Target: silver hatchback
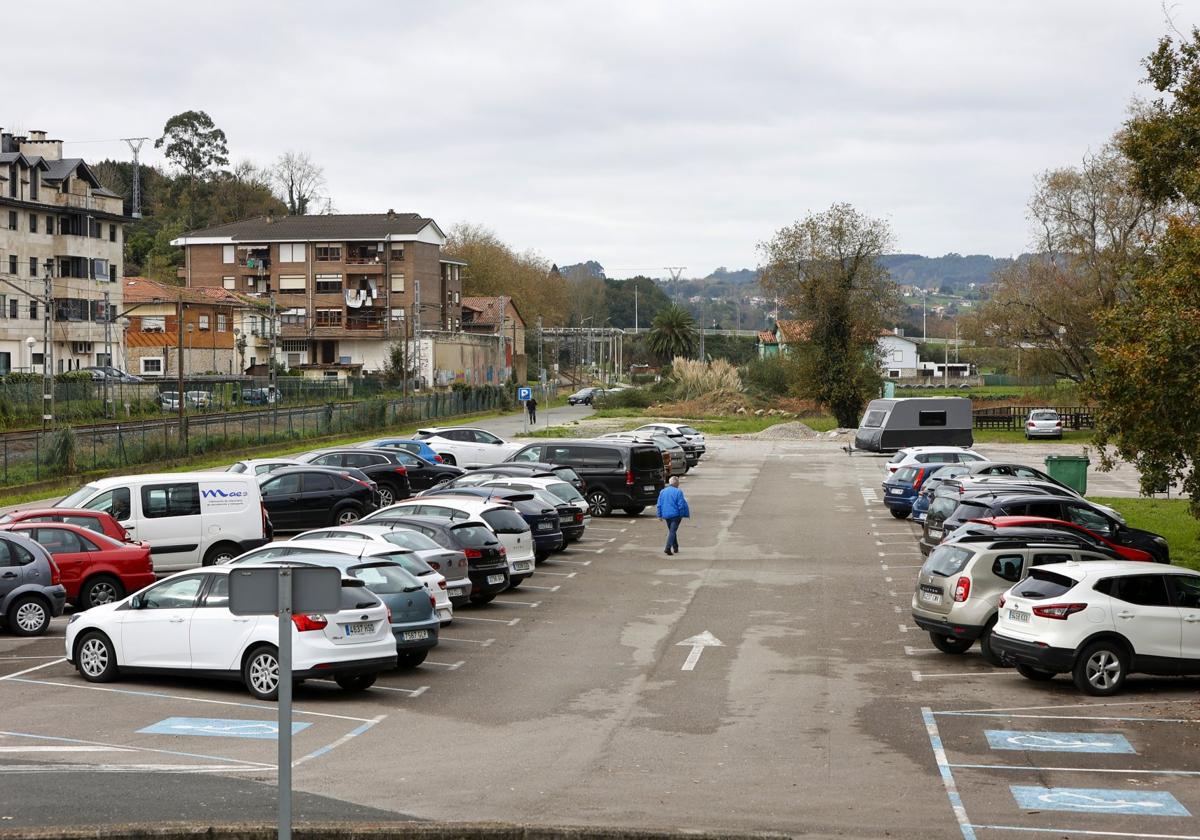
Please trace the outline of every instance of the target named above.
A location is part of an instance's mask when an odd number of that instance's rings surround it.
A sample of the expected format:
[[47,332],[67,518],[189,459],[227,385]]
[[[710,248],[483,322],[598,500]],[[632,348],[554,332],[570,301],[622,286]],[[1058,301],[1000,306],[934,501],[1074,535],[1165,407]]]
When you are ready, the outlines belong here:
[[1025,423],[1024,433],[1027,439],[1038,437],[1056,438],[1061,439],[1063,435],[1063,424],[1061,416],[1054,409],[1035,409],[1030,412]]

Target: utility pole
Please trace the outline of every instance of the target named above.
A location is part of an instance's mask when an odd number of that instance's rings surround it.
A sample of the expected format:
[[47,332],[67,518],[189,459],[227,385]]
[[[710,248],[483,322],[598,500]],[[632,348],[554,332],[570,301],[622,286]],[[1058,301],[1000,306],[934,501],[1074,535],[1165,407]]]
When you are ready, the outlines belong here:
[[177,300],[177,343],[178,347],[177,392],[178,427],[178,436],[181,453],[186,452],[185,429],[184,354],[184,306],[182,294]]
[[128,144],[132,152],[133,160],[132,194],[131,203],[131,216],[136,219],[141,218],[140,206],[141,202],[140,174],[139,155],[142,144],[150,138],[143,137],[138,138],[122,138]]
[[417,382],[420,386],[422,369],[421,364],[421,350],[420,341],[421,319],[420,286],[420,280],[414,279],[413,283],[414,289],[413,322],[414,350],[414,365],[417,375]]
[[[110,293],[106,291],[104,295],[104,339],[106,363],[110,368],[114,367],[112,355],[111,326],[112,322],[110,306]],[[110,395],[109,375],[106,370],[102,379],[103,387],[105,417],[109,417]]]
[[637,335],[639,322],[638,311],[638,291],[637,280],[634,281],[635,305],[635,324],[634,331]]
[[277,381],[276,343],[277,339],[277,317],[276,298],[273,293],[270,297],[268,348],[268,397],[273,400],[272,404],[277,412],[279,400]]
[[699,348],[699,359],[702,363],[705,358],[705,331],[706,301],[702,296],[700,307],[700,325]]
[[53,420],[54,408],[53,355],[53,324],[54,314],[52,280],[52,262],[47,259],[43,282],[44,313],[43,322],[43,374],[42,378],[43,392],[42,431],[46,432]]
[[540,314],[537,319],[538,343],[538,378],[541,383],[545,385],[545,370],[543,364],[543,341],[544,341],[542,316]]

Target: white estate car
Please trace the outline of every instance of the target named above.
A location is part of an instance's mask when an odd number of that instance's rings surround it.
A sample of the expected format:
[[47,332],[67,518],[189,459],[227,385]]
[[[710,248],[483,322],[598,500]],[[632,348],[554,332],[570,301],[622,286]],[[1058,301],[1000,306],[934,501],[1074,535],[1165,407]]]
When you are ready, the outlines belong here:
[[887,470],[889,474],[895,473],[898,469],[912,465],[952,463],[972,464],[990,460],[969,448],[949,446],[918,446],[898,450],[887,462]]
[[[65,639],[66,658],[89,682],[109,682],[123,672],[143,672],[241,679],[251,694],[262,700],[275,700],[278,688],[278,619],[274,616],[234,616],[228,608],[229,575],[239,567],[224,565],[178,573],[121,600],[71,615]],[[397,652],[385,605],[359,581],[342,580],[341,609],[333,614],[296,614],[292,621],[293,674],[296,679],[333,679],[344,689],[358,691],[372,686],[378,672],[396,667]]]
[[483,499],[443,496],[434,496],[409,499],[376,511],[359,521],[365,526],[373,520],[396,516],[424,516],[453,521],[482,523],[495,533],[506,550],[511,587],[516,587],[533,573],[535,565],[534,543],[529,526],[517,511],[508,503]]
[[998,602],[998,619],[992,634],[992,647],[1003,659],[1015,663],[1022,676],[1035,681],[1049,680],[1059,673],[1070,673],[1077,688],[1087,694],[1105,696],[1118,693],[1130,672],[1164,675],[1200,674],[1200,573],[1193,570],[1134,561],[1110,561],[1082,563],[1060,563],[1033,568],[1026,579],[1010,588]]
[[503,461],[523,446],[523,443],[510,443],[485,430],[471,427],[432,427],[417,430],[416,438],[424,441],[446,464],[468,467],[495,464]]

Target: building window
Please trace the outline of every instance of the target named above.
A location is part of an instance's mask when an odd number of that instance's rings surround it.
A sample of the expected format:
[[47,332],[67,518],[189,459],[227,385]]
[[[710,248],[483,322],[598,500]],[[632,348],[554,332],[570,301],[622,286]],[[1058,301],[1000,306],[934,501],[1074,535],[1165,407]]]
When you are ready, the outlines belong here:
[[321,294],[340,294],[342,291],[342,274],[317,274],[315,277],[315,292]]
[[306,247],[304,243],[282,243],[278,246],[279,250],[279,261],[283,263],[302,263],[306,261]]
[[41,366],[44,365],[44,353],[31,353],[31,365]]
[[100,238],[101,234],[101,224],[94,218],[88,217],[88,223],[89,237],[94,238]]
[[164,360],[160,357],[144,357],[140,359],[140,372],[143,374],[162,374],[164,367]]
[[35,299],[31,299],[29,303],[29,318],[36,321],[38,318],[38,301]]
[[10,230],[18,230],[18,213],[15,211],[9,211],[9,222],[8,226]]
[[405,290],[405,275],[402,273],[395,273],[391,275],[391,291],[397,293],[403,293]]
[[217,317],[217,331],[222,333],[227,331],[227,315],[218,312]]
[[892,361],[897,362],[903,362],[903,351],[899,350],[894,350],[892,354]]
[[101,259],[93,259],[91,267],[93,279],[106,280],[110,278],[109,264],[107,260]]
[[230,276],[222,277],[222,285],[223,289],[230,290],[235,290],[235,284],[236,282],[235,277]]
[[141,332],[165,332],[166,328],[166,315],[147,315],[141,317]]
[[402,307],[391,309],[391,320],[394,322],[403,322],[405,318],[405,309]]
[[282,343],[282,349],[284,352],[299,353],[307,352],[308,344],[307,340],[291,340],[285,339]]
[[110,224],[109,231],[109,241],[115,243],[117,240],[117,226],[114,224]]
[[391,257],[392,261],[401,262],[404,260],[404,244],[393,244],[391,247]]
[[232,245],[224,245],[222,248],[222,262],[225,264],[236,264],[236,247]]
[[9,273],[16,276],[18,269],[18,257],[15,255],[9,255]]
[[341,326],[342,322],[342,309],[316,309],[316,326]]
[[37,273],[37,257],[29,257],[29,271],[31,277],[36,277]]
[[453,291],[453,302],[455,305],[459,305],[461,301],[460,295],[460,291]]
[[306,288],[306,277],[303,275],[284,275],[279,277],[279,292],[304,292]]
[[340,262],[342,257],[342,247],[340,243],[317,243],[314,245],[315,255],[315,260],[321,262]]
[[55,220],[54,216],[49,216],[49,214],[46,218],[46,228],[45,232],[49,235],[53,235],[55,231]]
[[210,328],[210,316],[206,314],[200,314],[198,317],[198,329],[202,331],[208,331]]
[[40,184],[39,172],[35,169],[30,169],[30,199],[36,202],[39,198],[39,182]]
[[19,317],[18,313],[19,305],[17,298],[13,297],[8,300],[9,312],[9,318],[15,319]]
[[29,218],[29,228],[31,233],[38,233],[38,216],[34,213],[30,213]]

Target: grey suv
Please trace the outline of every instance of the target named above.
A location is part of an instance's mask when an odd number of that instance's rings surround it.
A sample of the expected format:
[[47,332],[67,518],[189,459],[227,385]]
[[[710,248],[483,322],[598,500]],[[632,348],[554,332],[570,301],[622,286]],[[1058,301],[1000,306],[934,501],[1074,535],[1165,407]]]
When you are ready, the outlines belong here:
[[920,570],[911,604],[912,618],[919,627],[927,632],[936,649],[949,654],[963,654],[978,640],[983,658],[993,665],[1003,664],[991,644],[991,634],[996,622],[998,600],[1011,586],[1024,578],[1032,567],[1063,562],[1112,560],[1109,556],[1060,541],[1037,542],[1029,540],[998,539],[975,542],[967,540],[940,545],[932,551]]
[[20,636],[43,635],[49,627],[51,618],[62,615],[66,602],[66,591],[61,582],[58,568],[45,548],[29,539],[12,533],[0,534],[0,611],[10,632]]

